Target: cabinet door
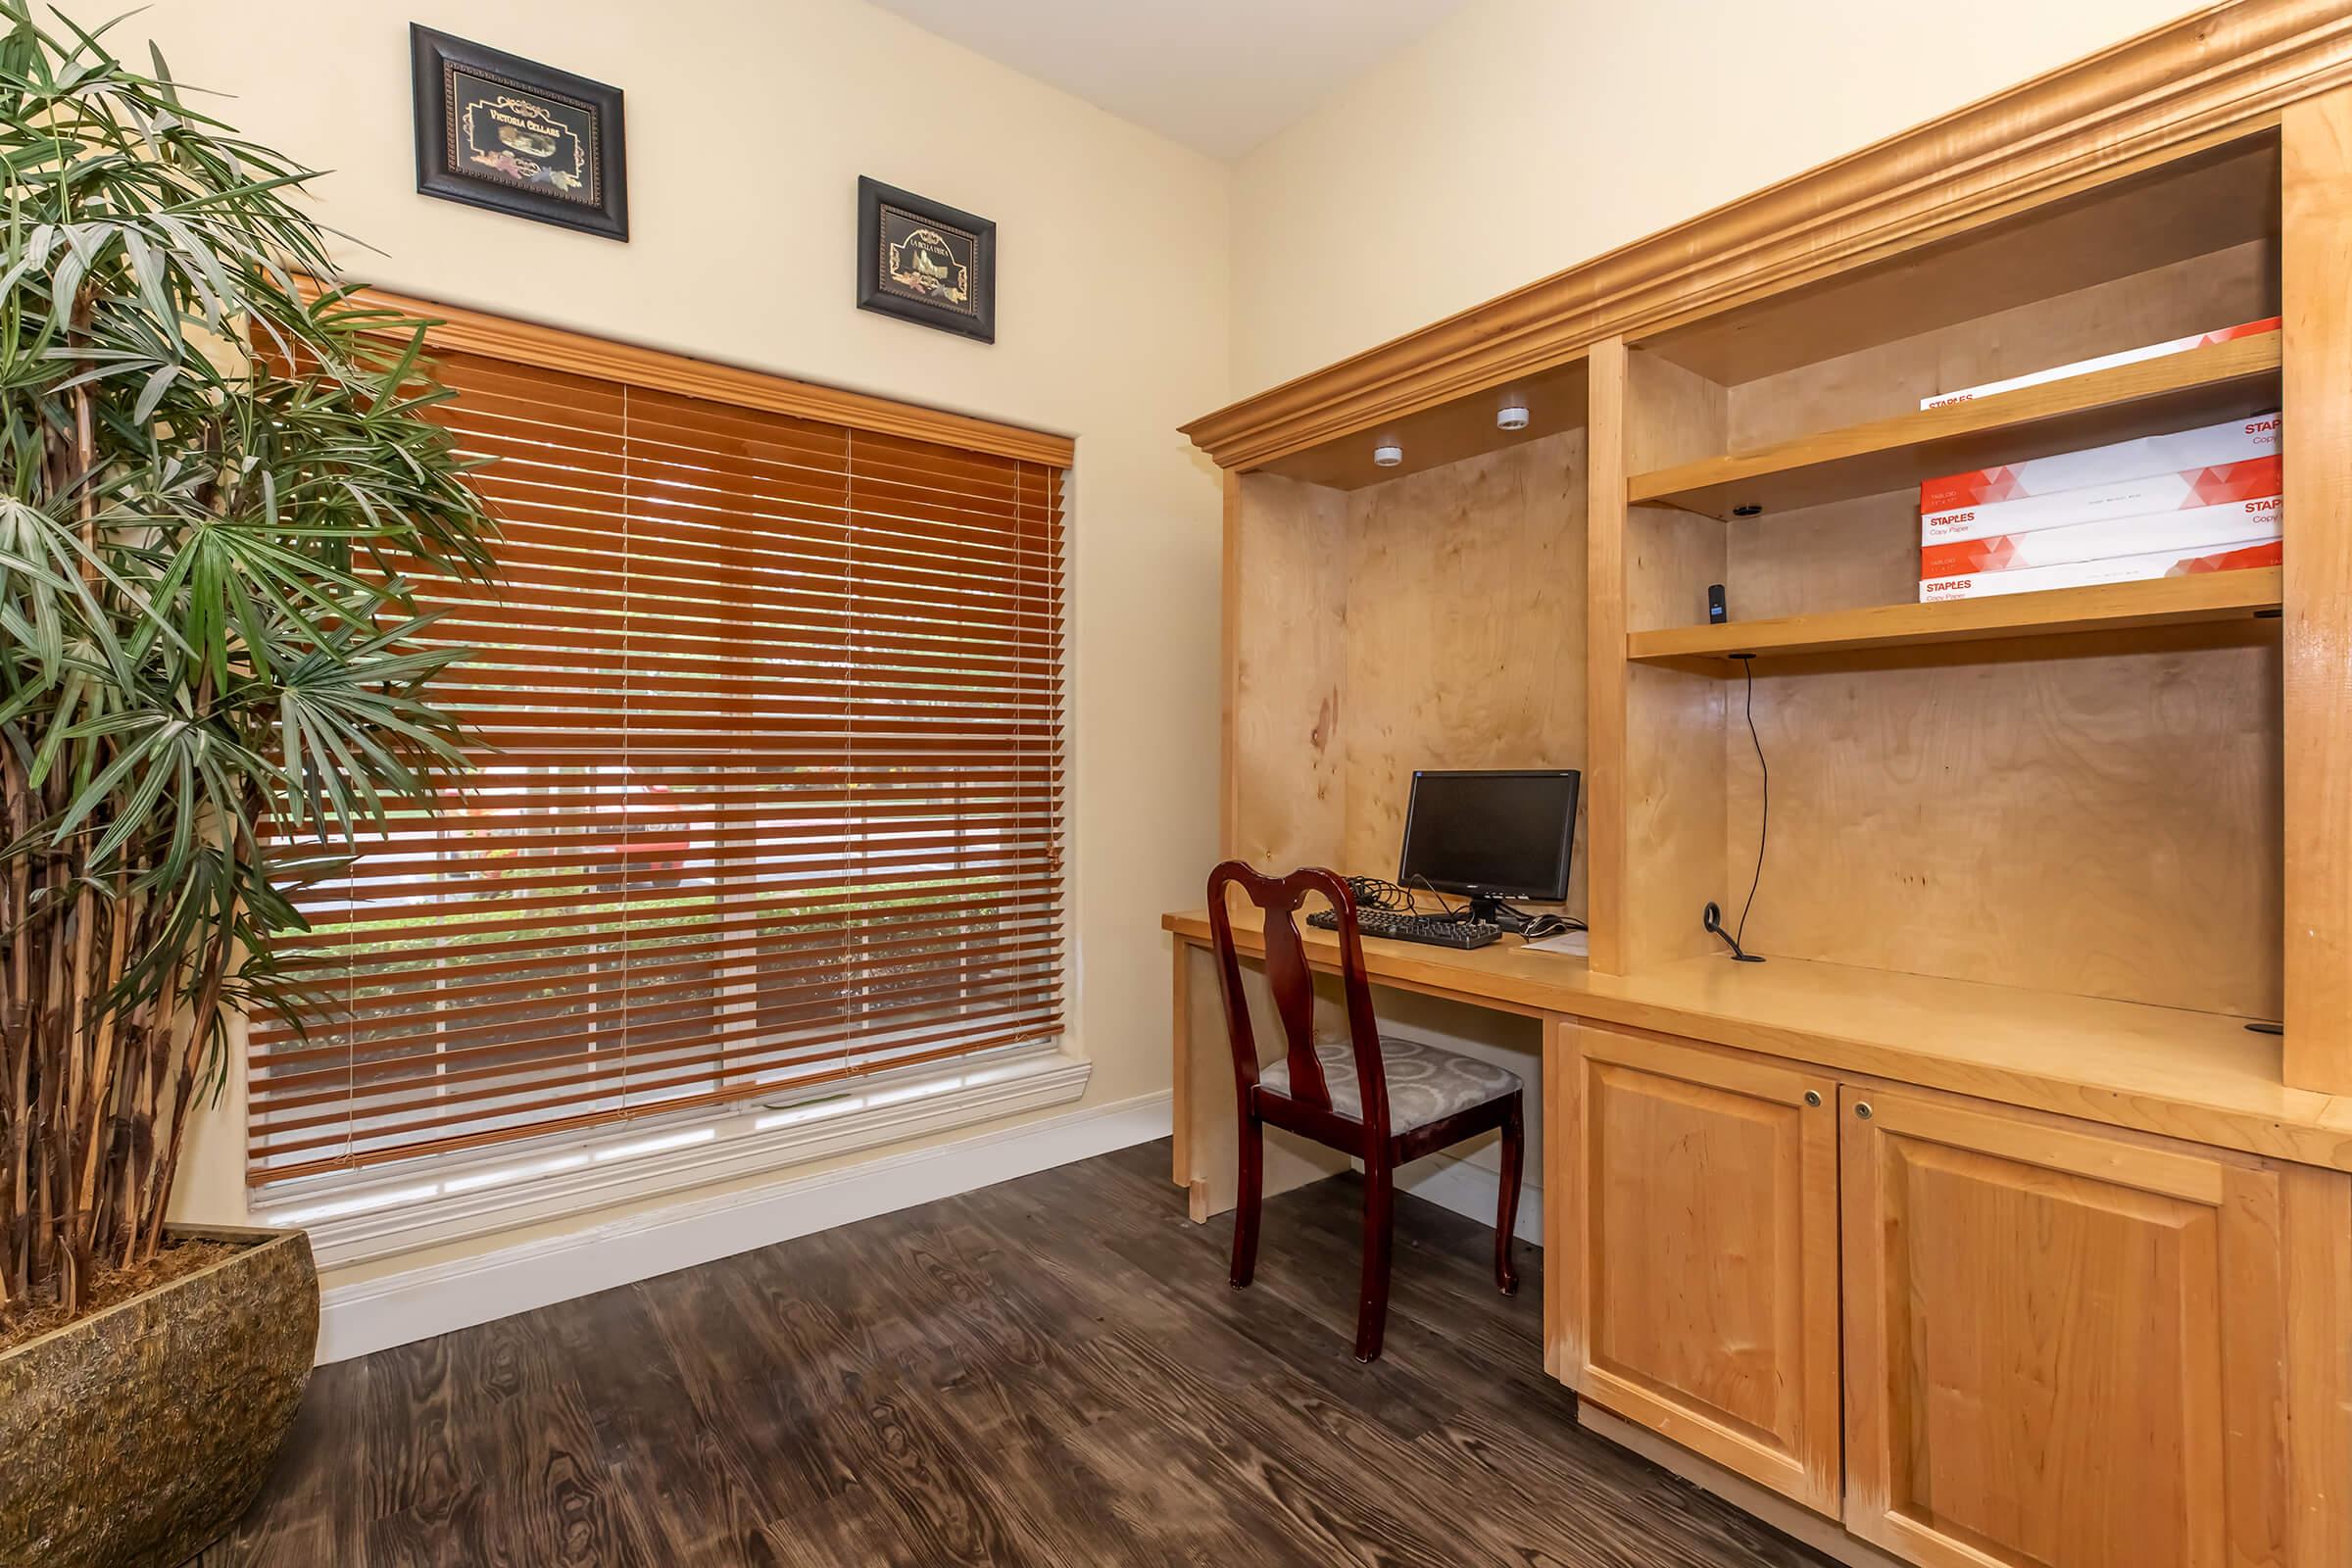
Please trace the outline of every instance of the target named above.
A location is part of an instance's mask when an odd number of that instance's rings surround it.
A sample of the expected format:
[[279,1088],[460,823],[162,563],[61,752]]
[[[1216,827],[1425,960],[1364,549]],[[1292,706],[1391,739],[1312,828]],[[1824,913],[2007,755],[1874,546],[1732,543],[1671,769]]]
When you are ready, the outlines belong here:
[[2280,1198],[2278,1173],[2258,1161],[1918,1092],[1846,1090],[1843,1112],[1847,1526],[1854,1534],[1930,1568],[2239,1568],[2284,1561]]
[[1559,1373],[1581,1396],[1834,1519],[1839,1487],[1836,1083],[1818,1074],[1711,1048],[1581,1025],[1570,1031],[1571,1161],[1552,1191],[1567,1201]]

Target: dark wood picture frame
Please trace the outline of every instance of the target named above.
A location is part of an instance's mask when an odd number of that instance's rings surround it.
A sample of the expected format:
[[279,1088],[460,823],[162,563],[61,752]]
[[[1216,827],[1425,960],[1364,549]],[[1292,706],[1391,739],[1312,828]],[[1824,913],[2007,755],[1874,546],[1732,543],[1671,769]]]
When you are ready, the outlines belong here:
[[993,344],[996,334],[996,222],[862,175],[859,183],[857,306]]
[[413,24],[411,33],[417,189],[419,193],[624,241],[628,239],[623,94],[618,88]]

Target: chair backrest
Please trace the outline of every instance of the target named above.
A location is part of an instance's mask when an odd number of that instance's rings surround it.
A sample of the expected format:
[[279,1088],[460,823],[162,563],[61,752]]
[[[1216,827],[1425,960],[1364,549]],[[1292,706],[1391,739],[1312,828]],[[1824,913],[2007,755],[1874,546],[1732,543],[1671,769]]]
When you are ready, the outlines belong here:
[[1351,1050],[1356,1066],[1365,1120],[1376,1138],[1388,1136],[1389,1113],[1377,1025],[1364,965],[1353,901],[1346,880],[1328,869],[1304,866],[1279,878],[1264,876],[1239,860],[1220,863],[1208,876],[1207,897],[1218,976],[1240,1095],[1245,1100],[1259,1078],[1256,1046],[1233,934],[1227,889],[1237,887],[1262,911],[1267,980],[1284,1040],[1292,1099],[1326,1111],[1332,1107],[1329,1091],[1313,1046],[1314,1002],[1312,976],[1295,917],[1310,894],[1320,894],[1337,913],[1342,978]]

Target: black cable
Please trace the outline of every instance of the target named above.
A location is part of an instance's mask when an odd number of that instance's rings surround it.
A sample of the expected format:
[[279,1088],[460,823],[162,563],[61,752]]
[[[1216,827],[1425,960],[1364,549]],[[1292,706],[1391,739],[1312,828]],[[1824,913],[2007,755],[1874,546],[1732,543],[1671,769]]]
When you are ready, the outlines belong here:
[[1546,936],[1589,929],[1586,922],[1576,917],[1550,913],[1532,914],[1506,902],[1497,901],[1499,906],[1530,927],[1544,920],[1553,923],[1544,931],[1528,937],[1529,940],[1541,940]]
[[1759,846],[1751,887],[1733,940],[1736,952],[1743,948],[1745,924],[1759,886],[1767,841],[1769,814],[1769,771],[1753,716],[1753,654],[1739,654],[1734,656],[1741,662],[1745,677],[1745,718],[1759,765],[1760,777],[1759,812]]
[[1426,876],[1418,876],[1414,879],[1437,900],[1441,911],[1449,919],[1461,919],[1467,913],[1466,908],[1458,910],[1446,903],[1443,894],[1428,882]]

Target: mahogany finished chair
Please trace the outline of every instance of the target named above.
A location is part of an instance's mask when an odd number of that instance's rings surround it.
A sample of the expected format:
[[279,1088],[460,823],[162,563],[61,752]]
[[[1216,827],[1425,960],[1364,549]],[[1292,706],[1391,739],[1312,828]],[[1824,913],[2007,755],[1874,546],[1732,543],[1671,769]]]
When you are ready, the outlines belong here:
[[[1263,1200],[1263,1126],[1270,1123],[1364,1162],[1363,1260],[1354,1354],[1367,1363],[1381,1354],[1389,1292],[1396,1167],[1488,1131],[1500,1131],[1501,1173],[1495,1244],[1495,1278],[1503,1295],[1517,1291],[1512,1243],[1524,1153],[1522,1081],[1501,1066],[1381,1031],[1372,1008],[1352,896],[1345,880],[1326,868],[1299,868],[1281,878],[1265,877],[1240,861],[1224,861],[1211,872],[1207,889],[1214,954],[1236,1073],[1240,1166],[1231,1284],[1245,1289],[1253,1277]],[[1234,940],[1226,891],[1235,886],[1264,912],[1265,972],[1284,1040],[1284,1056],[1261,1069]],[[1320,894],[1337,912],[1347,1030],[1345,1039],[1316,1038],[1312,976],[1294,916],[1311,894]]]

